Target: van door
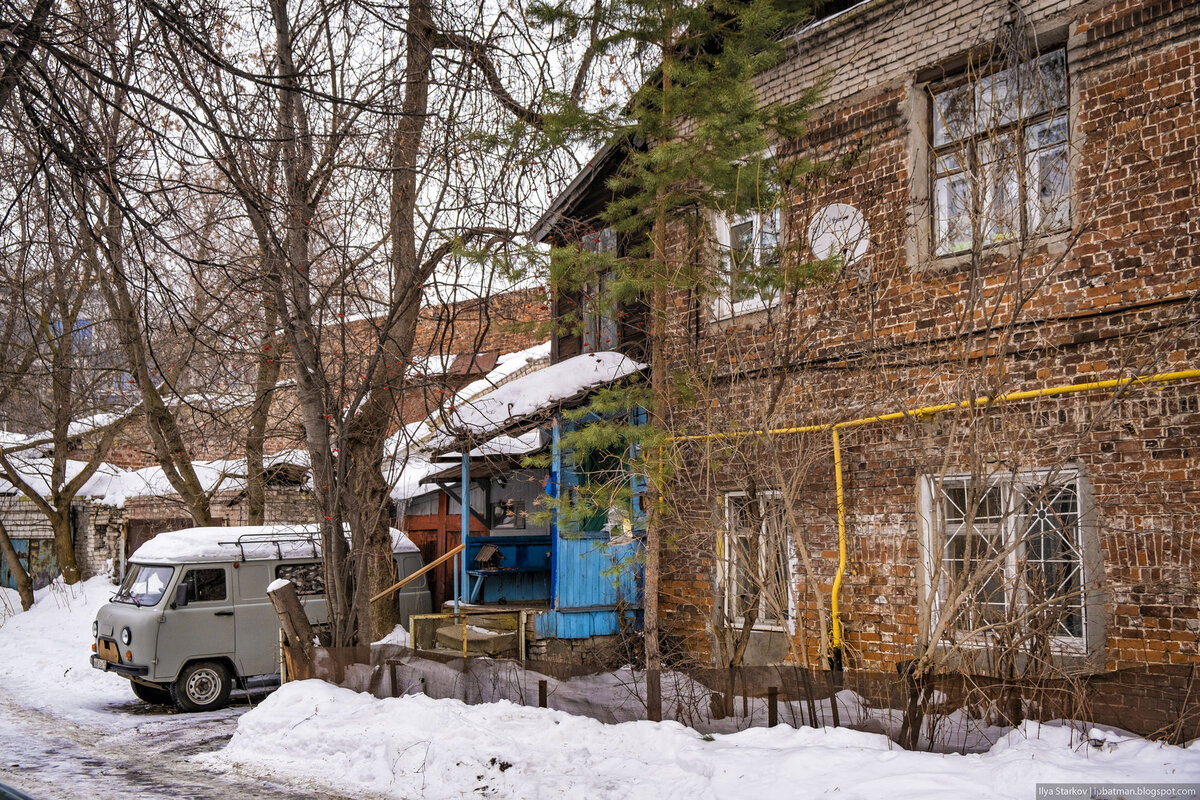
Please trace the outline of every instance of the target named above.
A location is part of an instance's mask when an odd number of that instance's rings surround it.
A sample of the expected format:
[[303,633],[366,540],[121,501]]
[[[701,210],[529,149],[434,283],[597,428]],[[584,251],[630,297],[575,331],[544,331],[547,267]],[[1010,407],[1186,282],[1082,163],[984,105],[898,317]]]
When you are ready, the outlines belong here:
[[173,608],[169,605],[164,611],[158,637],[156,673],[160,675],[176,675],[181,667],[189,661],[217,656],[232,656],[235,648],[235,615],[227,565],[205,565],[185,568],[177,586],[187,586],[187,604]]
[[236,622],[237,662],[244,677],[279,673],[279,626],[277,614],[266,594],[266,588],[272,579],[269,562],[251,562],[242,562],[235,572],[238,592]]

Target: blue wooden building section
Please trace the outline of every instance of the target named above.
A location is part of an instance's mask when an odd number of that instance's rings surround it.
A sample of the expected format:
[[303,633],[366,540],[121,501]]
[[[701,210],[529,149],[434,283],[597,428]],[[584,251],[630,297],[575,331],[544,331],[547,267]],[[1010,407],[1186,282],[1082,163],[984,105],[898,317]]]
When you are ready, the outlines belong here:
[[[539,636],[565,639],[580,639],[598,635],[611,635],[639,620],[642,601],[642,543],[639,535],[643,517],[637,497],[642,487],[634,482],[634,535],[631,541],[613,540],[608,532],[562,530],[557,523],[552,528],[551,612],[537,616],[535,625]],[[551,493],[557,495],[580,483],[581,477],[560,450],[560,431],[569,430],[569,424],[560,419],[555,422]],[[637,424],[645,424],[644,413],[632,420]]]
[[[469,602],[493,604],[544,602],[550,597],[551,537],[547,535],[469,536],[467,552]],[[495,555],[488,559],[488,567],[480,566],[477,558],[484,547],[495,547]]]

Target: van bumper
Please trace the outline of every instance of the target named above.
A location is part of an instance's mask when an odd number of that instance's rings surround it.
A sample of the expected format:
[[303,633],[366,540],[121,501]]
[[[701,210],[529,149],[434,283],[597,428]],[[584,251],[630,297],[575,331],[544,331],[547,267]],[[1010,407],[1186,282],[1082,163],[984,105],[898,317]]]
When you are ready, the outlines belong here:
[[141,666],[111,663],[97,656],[91,656],[90,661],[93,668],[108,672],[113,672],[120,675],[128,677],[133,676],[144,676],[148,674],[149,670],[148,666]]

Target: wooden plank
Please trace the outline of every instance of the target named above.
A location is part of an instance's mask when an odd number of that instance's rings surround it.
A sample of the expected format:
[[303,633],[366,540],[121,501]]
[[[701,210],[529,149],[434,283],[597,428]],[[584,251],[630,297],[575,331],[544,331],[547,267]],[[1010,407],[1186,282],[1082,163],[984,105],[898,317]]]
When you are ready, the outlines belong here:
[[465,545],[461,543],[441,557],[371,598],[371,602],[375,602],[381,598],[391,594],[398,590],[411,581],[427,572],[461,552],[465,549]]

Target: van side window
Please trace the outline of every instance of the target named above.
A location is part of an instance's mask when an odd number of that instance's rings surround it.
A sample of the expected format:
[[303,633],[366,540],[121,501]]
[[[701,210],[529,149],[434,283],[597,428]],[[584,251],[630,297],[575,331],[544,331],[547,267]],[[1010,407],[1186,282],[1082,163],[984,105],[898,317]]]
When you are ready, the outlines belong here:
[[287,564],[276,566],[275,577],[291,581],[298,596],[324,595],[325,591],[325,583],[321,565],[317,563],[306,563],[304,564]]
[[187,587],[188,603],[211,601],[223,601],[227,598],[225,569],[192,569],[185,575],[184,582]]

